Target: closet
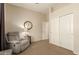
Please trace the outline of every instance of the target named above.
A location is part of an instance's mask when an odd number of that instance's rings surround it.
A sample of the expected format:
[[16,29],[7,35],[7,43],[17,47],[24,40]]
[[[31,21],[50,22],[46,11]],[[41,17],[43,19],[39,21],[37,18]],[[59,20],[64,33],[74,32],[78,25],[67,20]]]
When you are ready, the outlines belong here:
[[[51,18],[50,22],[49,20],[50,25],[49,23],[50,29],[50,30],[49,34],[51,43],[52,43],[61,47],[64,47],[65,48],[73,51],[73,14],[71,14],[73,13],[69,14],[58,16],[55,18]],[[52,36],[52,37],[51,38],[51,36]]]
[[51,30],[51,39],[50,37],[51,41],[53,38],[53,41],[52,42],[57,45],[61,45],[59,43],[59,18],[57,17],[51,20],[51,25],[50,23],[51,27],[50,25],[51,29],[50,32]]

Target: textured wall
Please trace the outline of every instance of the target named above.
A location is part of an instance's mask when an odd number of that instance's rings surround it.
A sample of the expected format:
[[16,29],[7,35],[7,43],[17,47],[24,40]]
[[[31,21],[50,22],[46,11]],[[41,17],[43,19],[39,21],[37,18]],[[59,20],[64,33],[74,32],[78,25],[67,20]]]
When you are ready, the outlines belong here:
[[23,27],[23,23],[26,21],[31,21],[33,23],[33,27],[30,31],[30,33],[32,37],[32,41],[37,41],[42,39],[42,21],[45,20],[45,15],[42,14],[37,12],[26,9],[19,7],[8,4],[5,4],[5,15],[6,23],[5,21],[6,27],[6,34],[8,32],[19,31],[23,31],[23,28],[20,27]]

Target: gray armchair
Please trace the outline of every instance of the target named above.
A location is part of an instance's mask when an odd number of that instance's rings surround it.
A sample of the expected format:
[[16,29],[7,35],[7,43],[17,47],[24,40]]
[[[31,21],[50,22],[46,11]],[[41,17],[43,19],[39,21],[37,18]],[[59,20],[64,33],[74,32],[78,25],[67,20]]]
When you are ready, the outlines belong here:
[[24,50],[30,45],[30,41],[28,37],[29,36],[24,36],[24,38],[22,38],[20,37],[20,33],[18,32],[9,32],[7,35],[8,39],[9,40],[7,40],[10,45],[10,49],[11,48],[13,53],[18,53]]

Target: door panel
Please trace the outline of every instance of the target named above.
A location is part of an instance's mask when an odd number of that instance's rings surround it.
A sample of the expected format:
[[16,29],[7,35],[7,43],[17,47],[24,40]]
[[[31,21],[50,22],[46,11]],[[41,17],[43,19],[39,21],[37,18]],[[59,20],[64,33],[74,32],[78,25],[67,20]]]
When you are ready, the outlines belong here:
[[53,29],[53,26],[52,28],[53,24],[53,20],[51,20],[53,19],[49,20],[49,41],[50,43],[54,43],[53,36],[53,31],[52,33]]
[[59,42],[59,17],[55,18],[53,18],[50,23],[50,36],[49,34],[50,38],[50,39],[53,44],[60,45]]
[[59,32],[61,34],[59,35],[60,37],[60,45],[65,48],[72,50],[73,50],[73,14],[67,14],[69,15],[61,16],[60,19],[60,23],[59,21],[60,25],[59,29],[60,28]]
[[53,22],[53,38],[54,40],[56,45],[60,45],[59,42],[59,17],[58,17],[54,19]]

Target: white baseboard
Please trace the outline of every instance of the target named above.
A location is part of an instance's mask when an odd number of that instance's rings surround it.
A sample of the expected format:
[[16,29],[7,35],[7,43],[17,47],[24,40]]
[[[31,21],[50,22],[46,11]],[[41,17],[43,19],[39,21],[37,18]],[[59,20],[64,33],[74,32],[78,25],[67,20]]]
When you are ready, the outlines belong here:
[[[34,40],[32,42],[37,42],[41,40]],[[42,39],[41,39],[42,40]]]

